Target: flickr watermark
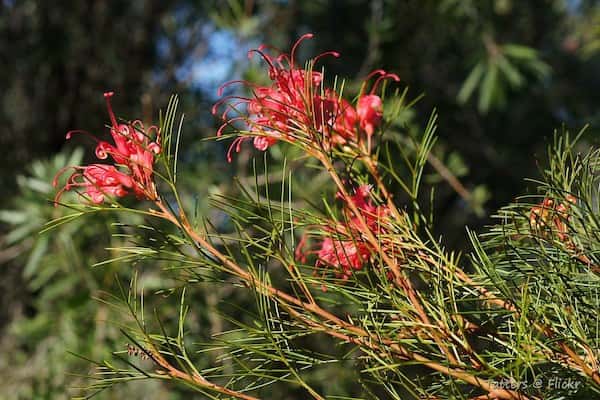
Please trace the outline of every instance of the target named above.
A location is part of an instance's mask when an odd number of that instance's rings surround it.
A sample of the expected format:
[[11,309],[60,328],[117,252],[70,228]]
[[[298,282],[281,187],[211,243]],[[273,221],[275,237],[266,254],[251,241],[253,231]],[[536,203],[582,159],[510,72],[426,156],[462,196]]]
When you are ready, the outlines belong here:
[[536,378],[532,381],[523,381],[507,378],[492,381],[493,386],[495,389],[516,390],[522,390],[529,389],[567,391],[571,393],[576,393],[582,386],[582,381],[569,377],[552,376],[543,378],[540,377]]

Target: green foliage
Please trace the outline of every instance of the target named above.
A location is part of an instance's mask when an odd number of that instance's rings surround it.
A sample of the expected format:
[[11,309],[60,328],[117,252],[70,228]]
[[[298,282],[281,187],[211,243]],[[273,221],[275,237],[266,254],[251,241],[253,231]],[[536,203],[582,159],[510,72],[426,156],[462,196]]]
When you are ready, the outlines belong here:
[[600,9],[596,8],[585,15],[583,21],[579,21],[573,22],[576,24],[574,37],[569,37],[564,46],[571,51],[571,47],[575,47],[582,56],[586,59],[590,59],[600,52]]
[[[563,352],[569,347],[582,349],[585,359],[598,357],[598,315],[600,282],[598,264],[598,251],[600,244],[598,236],[598,171],[600,152],[595,148],[583,154],[576,150],[577,139],[571,139],[568,134],[555,134],[555,144],[549,148],[549,163],[543,174],[543,181],[537,181],[539,195],[528,195],[501,209],[496,216],[499,223],[478,239],[475,235],[471,235],[475,249],[474,262],[480,280],[492,291],[495,298],[514,306],[520,315],[519,319],[500,321],[508,325],[503,331],[513,336],[516,344],[530,351],[523,352],[515,350],[505,358],[516,360],[511,369],[512,376],[547,382],[553,375],[579,382],[580,391],[549,389],[542,398],[596,398],[600,392],[598,387],[573,374],[557,363],[548,363],[546,359],[538,355],[544,351]],[[532,207],[538,207],[544,198],[552,200],[548,218],[536,217]],[[560,204],[569,204],[569,216],[563,215]]]
[[260,28],[260,17],[256,15],[252,15],[252,4],[248,2],[243,3],[237,0],[228,0],[226,5],[221,4],[220,7],[213,11],[211,16],[216,26],[222,29],[233,30],[242,37],[253,37],[257,35]]
[[549,66],[542,61],[535,50],[526,46],[514,44],[507,44],[500,46],[493,42],[491,38],[485,37],[485,43],[487,51],[485,59],[477,62],[465,80],[457,96],[459,102],[466,103],[479,86],[478,110],[484,114],[493,108],[504,108],[507,104],[507,91],[521,89],[526,81],[525,75],[530,74],[539,79],[546,78],[550,72]]
[[[10,227],[4,239],[3,247],[13,250],[13,264],[22,265],[21,272],[26,285],[21,292],[35,294],[25,306],[26,310],[16,317],[8,327],[2,345],[8,349],[0,359],[0,369],[5,378],[0,385],[0,399],[10,392],[11,399],[59,398],[69,394],[75,394],[82,385],[81,372],[88,370],[88,363],[70,354],[74,352],[96,357],[106,355],[120,338],[118,330],[106,323],[113,317],[107,308],[93,299],[113,279],[114,275],[126,273],[123,264],[117,262],[106,264],[101,268],[92,268],[93,264],[106,257],[106,249],[125,245],[117,234],[123,231],[124,224],[138,224],[141,220],[135,215],[122,216],[118,219],[108,210],[81,218],[73,218],[73,210],[51,206],[56,189],[51,184],[57,171],[65,165],[79,165],[82,160],[81,148],[71,152],[58,154],[49,161],[36,161],[30,166],[29,173],[18,177],[19,191],[12,208],[0,211],[0,219]],[[108,396],[125,396],[129,393],[144,393],[161,398],[155,384],[147,387],[122,388]],[[50,218],[62,221],[51,233],[40,233]],[[63,200],[77,201],[77,195],[67,193]]]
[[[14,60],[3,65],[2,142],[6,155],[3,163],[2,246],[0,257],[4,265],[2,322],[0,398],[64,398],[66,393],[77,395],[88,380],[68,374],[94,374],[88,363],[70,355],[70,351],[107,362],[123,375],[150,370],[155,364],[139,355],[127,355],[127,345],[144,344],[145,336],[127,328],[136,321],[127,316],[128,295],[113,298],[101,292],[115,281],[129,282],[133,265],[139,271],[133,296],[139,304],[142,292],[152,340],[175,361],[183,355],[212,379],[238,387],[276,382],[256,390],[267,398],[307,398],[307,386],[330,398],[409,398],[418,394],[415,384],[428,385],[441,398],[461,398],[463,386],[389,354],[371,351],[368,356],[321,333],[307,335],[287,309],[228,275],[187,236],[150,218],[102,210],[52,208],[49,203],[55,194],[49,184],[57,168],[77,159],[77,153],[66,152],[49,162],[38,163],[16,183],[14,166],[57,151],[71,127],[97,130],[104,120],[97,88],[116,89],[124,96],[118,106],[129,116],[143,107],[143,121],[150,119],[148,109],[167,102],[163,94],[178,90],[187,113],[183,133],[173,138],[173,152],[165,165],[177,182],[178,200],[199,232],[205,230],[219,249],[227,248],[244,266],[254,264],[256,282],[273,282],[287,289],[292,285],[283,265],[305,227],[291,217],[295,215],[318,225],[342,217],[326,172],[294,146],[272,146],[264,160],[251,162],[245,150],[233,165],[223,165],[224,144],[197,140],[214,132],[203,97],[214,93],[198,91],[190,80],[179,78],[182,64],[211,57],[212,32],[230,33],[250,43],[265,42],[284,46],[299,33],[314,31],[319,39],[317,48],[341,50],[342,59],[325,64],[328,70],[362,78],[373,65],[383,65],[411,84],[411,92],[427,94],[419,103],[407,108],[407,98],[399,98],[400,114],[391,100],[385,104],[388,128],[379,155],[396,202],[406,207],[428,247],[450,248],[470,252],[463,225],[479,231],[489,213],[523,190],[522,176],[535,176],[534,156],[546,143],[541,138],[563,120],[570,126],[598,120],[597,93],[599,7],[593,2],[542,1],[536,2],[451,0],[322,2],[234,1],[223,2],[155,1],[90,5],[29,0],[2,2],[0,17],[2,47]],[[553,163],[538,192],[500,210],[498,225],[474,242],[476,277],[498,295],[529,311],[519,319],[475,313],[471,292],[453,301],[448,278],[424,288],[437,316],[464,306],[485,322],[482,327],[508,330],[510,339],[529,348],[557,349],[556,343],[531,331],[531,320],[550,324],[566,342],[596,344],[593,316],[595,277],[551,228],[530,231],[530,209],[548,195],[562,202],[570,192],[585,200],[572,207],[569,229],[578,248],[597,265],[594,187],[582,171],[595,171],[594,154],[576,159],[588,146],[581,142],[551,149]],[[385,322],[394,336],[406,326],[395,308],[406,299],[396,299],[379,277],[365,275],[343,288],[334,277],[327,277],[325,294],[312,266],[305,265],[300,276],[327,306],[373,330]],[[567,376],[565,369],[524,351],[492,348],[484,357],[532,383],[535,376]],[[440,135],[424,170],[417,202],[413,203],[412,176],[405,168],[396,168],[402,155],[411,159],[422,138],[422,125],[435,105],[439,110]],[[160,379],[118,386],[96,398],[190,398],[192,389]],[[186,339],[183,347],[178,341],[181,289],[185,285]],[[234,65],[230,71],[258,83],[266,78],[257,68]],[[51,233],[37,234],[47,220],[64,217]],[[356,162],[341,173],[364,178],[365,169]],[[231,43],[214,42],[224,47],[216,59],[232,53]],[[378,296],[369,295],[364,279],[377,285]],[[435,348],[427,341],[409,344],[418,350]],[[348,80],[348,98],[357,93],[358,85]],[[450,263],[471,268],[463,256]],[[569,304],[569,314],[558,317],[564,304]],[[104,302],[118,303],[126,307],[114,310]],[[449,183],[452,176],[460,178],[458,189]],[[448,326],[464,329],[460,322],[449,321]],[[584,393],[582,399],[595,398],[597,393]],[[310,216],[298,211],[310,206]],[[399,180],[412,189],[407,194]],[[180,118],[173,119],[176,133]]]
[[[380,151],[375,171],[369,154],[357,158],[350,147],[328,151],[320,163],[306,165],[326,172],[334,182],[340,182],[337,173],[347,173],[355,183],[376,181],[373,199],[387,206],[390,217],[374,239],[378,249],[365,265],[344,278],[322,266],[315,275],[314,259],[298,260],[296,249],[299,231],[316,240],[331,237],[355,241],[364,240],[359,232],[349,238],[330,228],[350,225],[348,211],[323,197],[323,207],[294,204],[294,184],[285,160],[276,185],[265,154],[263,181],[259,182],[254,163],[255,184],[250,188],[240,184],[238,196],[216,195],[211,204],[227,215],[232,233],[223,233],[205,216],[188,217],[175,184],[175,167],[180,129],[176,122],[176,100],[172,100],[161,123],[165,147],[158,160],[164,172],[158,174],[171,201],[165,205],[160,197],[149,211],[137,211],[147,219],[126,235],[132,239],[148,233],[150,238],[133,246],[120,246],[118,254],[108,262],[166,261],[174,282],[155,292],[140,288],[138,275],[133,274],[128,288],[119,285],[119,296],[106,296],[104,303],[121,315],[121,332],[131,346],[99,361],[86,391],[86,399],[124,382],[161,381],[177,383],[207,397],[254,399],[267,396],[358,399],[417,398],[467,399],[486,395],[504,398],[585,399],[600,393],[600,384],[592,371],[599,347],[597,327],[598,296],[596,216],[600,150],[581,157],[568,136],[557,136],[541,186],[545,201],[541,207],[528,202],[511,205],[499,211],[500,224],[481,236],[471,234],[474,275],[465,272],[466,259],[444,247],[433,235],[433,221],[422,211],[422,177],[435,141],[436,115],[432,116],[419,136],[403,137],[398,131],[391,137],[413,145],[400,148],[393,140],[380,145],[397,147],[401,162]],[[194,314],[189,294],[207,290],[220,294],[220,324],[205,341],[192,340],[199,335],[186,326]],[[386,181],[401,187],[408,203],[400,210],[385,195]],[[148,312],[148,305],[167,292],[178,297],[178,312],[160,307]],[[326,376],[341,369],[347,371],[345,383],[335,387],[327,386]],[[79,207],[84,214],[108,209],[136,211],[114,204],[109,207]],[[385,117],[389,120],[407,114],[401,105]],[[156,219],[172,222],[178,233],[161,227]],[[395,265],[408,280],[394,280]],[[571,384],[559,388],[554,380]],[[395,104],[403,104],[404,92]]]

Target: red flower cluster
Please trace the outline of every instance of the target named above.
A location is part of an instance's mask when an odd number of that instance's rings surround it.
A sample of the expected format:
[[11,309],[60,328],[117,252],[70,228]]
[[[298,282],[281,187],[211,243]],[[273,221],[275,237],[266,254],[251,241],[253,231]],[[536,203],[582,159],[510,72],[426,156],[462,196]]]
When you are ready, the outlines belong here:
[[[377,77],[368,94],[361,93],[355,108],[332,89],[324,86],[322,74],[313,70],[314,64],[321,58],[328,55],[339,57],[338,52],[325,52],[309,60],[304,68],[298,67],[295,58],[296,49],[304,39],[313,38],[313,34],[305,34],[293,46],[290,54],[282,53],[275,58],[264,52],[265,45],[249,52],[249,56],[258,53],[268,65],[269,77],[272,82],[271,86],[259,86],[243,81],[232,81],[225,84],[218,90],[221,96],[225,88],[235,83],[242,83],[252,91],[252,97],[227,96],[214,105],[212,114],[217,114],[221,105],[226,104],[226,109],[220,116],[224,122],[218,131],[216,136],[221,136],[226,127],[240,121],[246,122],[249,135],[254,137],[254,147],[263,151],[280,140],[292,142],[298,140],[317,145],[325,149],[350,142],[358,142],[362,132],[370,139],[381,122],[383,111],[383,102],[375,92],[384,79],[400,80],[396,74],[389,74],[382,70],[376,70],[368,76],[367,80]],[[240,152],[242,142],[248,138],[240,136],[234,140],[227,154],[230,162],[232,151]],[[235,116],[229,115],[233,111],[237,112]],[[238,108],[245,105],[245,111]]]
[[[350,198],[346,199],[338,195],[345,203],[344,208],[346,222],[336,227],[326,227],[325,231],[330,235],[322,240],[318,249],[306,252],[303,247],[306,240],[302,240],[297,249],[296,257],[305,263],[308,254],[317,254],[316,267],[324,266],[333,268],[336,274],[343,279],[348,279],[354,270],[361,270],[374,251],[371,246],[365,239],[365,229],[370,230],[373,234],[378,235],[385,231],[385,222],[390,213],[387,206],[375,206],[370,199],[371,186],[363,185],[358,188]],[[349,203],[353,204],[359,212],[360,217],[350,210]],[[362,217],[364,224],[360,221]]]
[[[92,164],[85,166],[70,166],[63,168],[56,176],[53,183],[57,187],[58,179],[69,169],[75,170],[67,180],[66,184],[57,194],[55,198],[56,205],[64,191],[75,189],[90,199],[94,203],[99,204],[104,201],[106,195],[122,197],[132,192],[139,198],[155,199],[157,195],[153,179],[153,172],[154,156],[160,152],[160,133],[157,127],[152,126],[146,130],[142,122],[138,120],[125,124],[118,123],[112,109],[110,99],[114,92],[108,92],[104,94],[106,100],[109,116],[112,124],[110,131],[114,144],[100,140],[90,134],[97,142],[95,153],[99,159],[106,159],[110,156],[116,164]],[[89,133],[77,130],[68,132],[66,138],[70,139],[73,133]]]
[[544,234],[549,230],[556,234],[559,239],[564,242],[568,241],[568,228],[567,224],[570,217],[569,213],[571,205],[577,204],[577,200],[574,196],[569,194],[565,198],[566,202],[556,204],[555,200],[547,197],[537,206],[531,207],[530,218],[530,224],[531,228]]

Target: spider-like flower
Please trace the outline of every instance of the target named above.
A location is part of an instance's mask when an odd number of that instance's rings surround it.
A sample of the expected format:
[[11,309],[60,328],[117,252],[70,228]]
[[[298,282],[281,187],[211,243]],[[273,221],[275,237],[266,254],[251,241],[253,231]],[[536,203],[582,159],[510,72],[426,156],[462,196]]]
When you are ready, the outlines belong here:
[[241,83],[249,89],[252,95],[248,97],[233,95],[225,97],[214,105],[213,114],[217,115],[224,104],[226,109],[219,115],[224,122],[217,132],[217,136],[221,136],[225,128],[243,122],[245,126],[244,136],[237,137],[229,149],[227,157],[229,162],[233,151],[239,152],[244,141],[253,135],[255,148],[263,151],[280,140],[291,142],[300,141],[304,144],[327,150],[334,146],[359,141],[361,131],[370,138],[382,119],[383,105],[381,98],[375,94],[380,82],[386,79],[400,80],[396,75],[377,70],[370,74],[367,79],[378,76],[369,94],[360,97],[356,109],[332,88],[326,87],[321,73],[313,70],[314,65],[324,56],[340,57],[338,53],[331,51],[323,53],[309,60],[304,68],[297,65],[296,52],[302,40],[314,37],[310,33],[299,38],[293,46],[290,53],[281,53],[275,57],[268,54],[264,45],[249,52],[249,56],[259,54],[268,66],[268,74],[272,84],[268,86],[260,86],[244,81],[232,81],[225,84],[219,89],[219,95],[232,84]]
[[383,116],[383,103],[380,97],[376,95],[371,94],[360,97],[357,104],[357,113],[359,118],[361,130],[362,128],[368,136],[372,136],[376,128],[380,123]]
[[96,141],[95,155],[101,160],[105,160],[111,157],[115,164],[93,164],[86,166],[71,166],[61,169],[54,179],[54,185],[58,185],[58,178],[70,169],[75,170],[68,179],[66,185],[56,194],[55,203],[59,201],[62,194],[66,191],[76,189],[81,189],[81,193],[89,197],[93,203],[99,204],[104,202],[106,195],[122,197],[131,191],[140,199],[145,198],[153,200],[157,197],[153,176],[155,155],[161,152],[159,130],[154,125],[145,130],[143,123],[138,120],[128,123],[118,123],[110,102],[113,92],[106,92],[104,96],[106,100],[109,117],[111,121],[110,133],[113,139],[113,143],[99,139],[84,131],[76,130],[68,132],[66,138],[70,139],[73,134],[82,133],[89,135]]
[[[66,168],[75,170],[69,177],[66,184],[57,194],[55,200],[55,204],[58,202],[63,192],[75,189],[80,189],[83,194],[89,197],[92,202],[96,204],[100,204],[104,202],[106,195],[122,197],[128,193],[127,189],[132,189],[133,182],[130,176],[121,172],[111,165],[103,164],[93,164],[86,166],[71,166]],[[63,169],[55,179],[54,184],[56,187],[56,178],[67,169]]]
[[371,139],[383,118],[383,101],[381,97],[375,94],[380,83],[387,79],[390,79],[397,82],[401,79],[395,74],[386,73],[384,70],[375,70],[367,77],[366,81],[377,75],[377,77],[368,94],[361,93],[357,102],[357,115],[361,131],[365,133],[367,137],[367,148],[370,153],[371,147]]
[[[324,267],[333,269],[337,276],[343,279],[348,279],[353,271],[361,270],[377,250],[366,240],[365,231],[369,229],[375,236],[385,232],[387,220],[390,214],[387,206],[373,204],[370,195],[372,189],[370,185],[362,185],[357,188],[349,198],[345,198],[338,193],[338,197],[344,201],[344,207],[345,219],[344,223],[334,223],[322,228],[327,236],[320,242],[316,250],[305,251],[306,237],[299,243],[296,253],[296,258],[305,263],[308,254],[315,254],[317,259],[314,267]],[[359,215],[350,209],[356,209]],[[351,202],[354,207],[350,207]]]
[[328,237],[321,242],[319,250],[317,252],[317,260],[315,267],[324,266],[333,268],[337,275],[341,278],[345,280],[349,278],[354,270],[361,270],[364,264],[369,260],[371,252],[368,246],[362,242],[355,242],[352,240],[341,240],[336,238]]

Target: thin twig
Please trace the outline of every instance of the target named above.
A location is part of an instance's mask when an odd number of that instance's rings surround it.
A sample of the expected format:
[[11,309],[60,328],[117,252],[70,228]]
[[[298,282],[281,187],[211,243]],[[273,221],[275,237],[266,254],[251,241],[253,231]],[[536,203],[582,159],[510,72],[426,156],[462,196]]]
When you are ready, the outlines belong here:
[[[152,213],[171,222],[176,226],[183,230],[204,249],[218,260],[235,276],[258,288],[265,294],[275,299],[289,310],[293,310],[293,305],[318,316],[357,336],[354,338],[336,329],[329,328],[325,329],[326,325],[322,325],[325,333],[369,348],[378,348],[379,338],[352,324],[345,321],[314,303],[307,303],[257,279],[250,273],[242,268],[215,248],[203,237],[193,230],[185,220],[181,221],[171,214],[160,200],[155,203],[161,209]],[[385,340],[383,344],[395,353],[413,360],[434,370],[464,381],[489,392],[497,394],[499,399],[508,400],[527,400],[528,398],[516,392],[507,390],[499,390],[489,381],[477,377],[465,370],[445,366],[418,354],[410,352],[391,340]],[[294,310],[291,314],[305,322],[308,318]]]

